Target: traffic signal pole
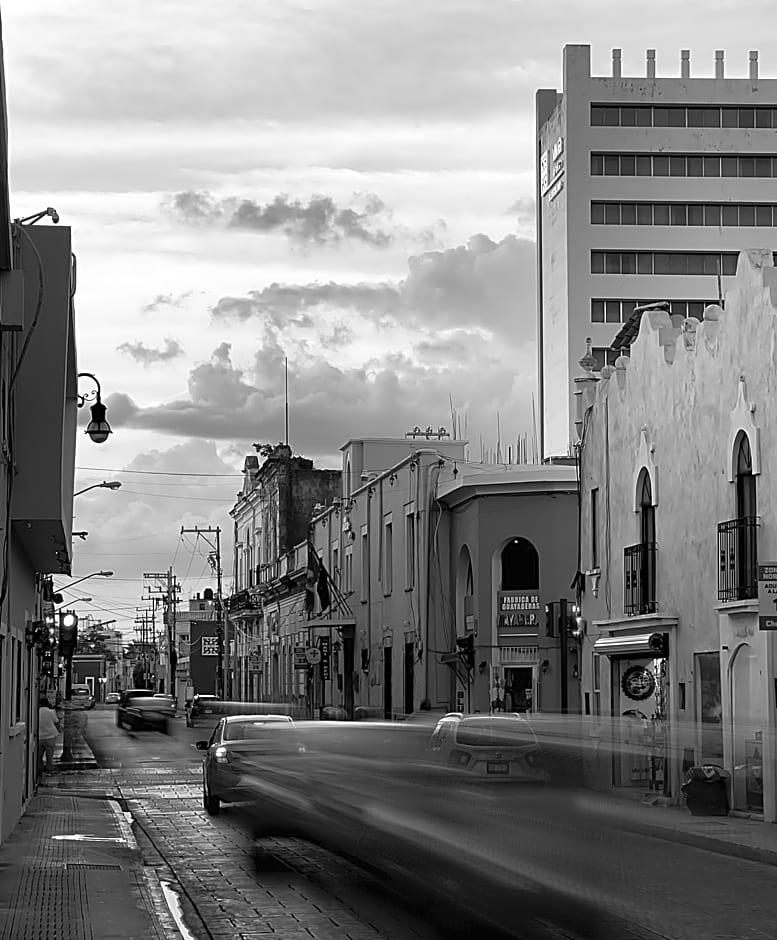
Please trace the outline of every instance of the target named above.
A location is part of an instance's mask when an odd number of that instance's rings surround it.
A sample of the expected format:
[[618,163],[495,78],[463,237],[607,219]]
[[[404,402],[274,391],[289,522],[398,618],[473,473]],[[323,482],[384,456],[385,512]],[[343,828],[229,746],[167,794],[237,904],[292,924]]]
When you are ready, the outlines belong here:
[[560,697],[561,712],[565,715],[568,711],[568,604],[566,599],[559,600],[559,627],[560,649],[560,672],[561,676]]

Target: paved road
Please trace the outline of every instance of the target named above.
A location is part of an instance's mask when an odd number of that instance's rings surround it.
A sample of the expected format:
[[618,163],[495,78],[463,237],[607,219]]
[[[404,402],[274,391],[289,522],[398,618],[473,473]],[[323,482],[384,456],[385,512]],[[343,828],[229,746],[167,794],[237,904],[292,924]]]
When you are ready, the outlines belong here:
[[228,940],[274,936],[288,940],[453,940],[482,935],[482,924],[461,917],[459,912],[420,908],[408,898],[398,899],[372,874],[360,866],[300,839],[264,839],[257,850],[244,816],[237,807],[224,807],[219,817],[209,817],[202,808],[201,755],[194,747],[195,741],[209,737],[209,728],[187,729],[182,719],[176,721],[169,737],[157,732],[131,732],[115,727],[114,712],[98,708],[90,712],[87,738],[104,769],[88,775],[88,785],[96,790],[112,789],[132,814],[146,861],[157,868],[160,878],[179,884],[186,921],[194,936]]
[[[208,736],[208,729],[186,729],[181,719],[169,737],[152,732],[130,733],[114,728],[112,712],[90,712],[88,735],[101,761],[115,766],[114,771],[96,773],[118,787],[147,839],[146,851],[155,864],[179,881],[191,903],[189,914],[194,924],[198,910],[211,937],[272,936],[312,938],[447,938],[483,935],[475,925],[435,909],[422,914],[387,894],[382,885],[362,868],[299,839],[267,839],[257,867],[241,813],[235,807],[212,819],[205,814],[201,805],[200,760],[194,741]],[[507,818],[524,841],[530,857],[558,870],[559,860],[590,893],[633,927],[619,926],[612,936],[686,940],[698,936],[710,940],[775,940],[777,920],[775,868],[649,837],[606,832],[584,839],[574,836],[574,808],[566,808],[562,820],[540,814],[541,796],[532,813],[527,795],[522,808],[514,796],[496,791],[478,797],[481,825]],[[516,910],[516,937],[521,937],[520,910]],[[493,847],[495,855],[503,848],[495,837]]]

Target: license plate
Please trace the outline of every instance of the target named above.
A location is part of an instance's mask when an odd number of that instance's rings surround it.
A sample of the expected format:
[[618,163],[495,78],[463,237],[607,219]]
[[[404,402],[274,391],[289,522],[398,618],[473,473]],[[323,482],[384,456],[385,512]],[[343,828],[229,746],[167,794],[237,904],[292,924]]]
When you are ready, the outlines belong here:
[[208,708],[204,708],[203,710],[203,714],[212,714],[212,709]]
[[487,774],[509,774],[509,764],[505,762],[495,763],[490,761],[486,766]]

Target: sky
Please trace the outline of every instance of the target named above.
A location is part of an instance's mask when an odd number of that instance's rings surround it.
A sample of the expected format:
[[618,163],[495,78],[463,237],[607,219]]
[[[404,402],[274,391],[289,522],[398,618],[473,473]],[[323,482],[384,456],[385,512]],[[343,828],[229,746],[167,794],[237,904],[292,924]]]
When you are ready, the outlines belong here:
[[231,509],[242,483],[242,466],[255,445],[284,440],[285,373],[288,368],[290,446],[321,468],[340,468],[340,447],[350,438],[403,435],[415,426],[453,429],[452,408],[475,461],[488,450],[532,432],[532,397],[536,394],[534,173],[534,95],[537,87],[562,87],[562,47],[569,42],[591,44],[593,74],[609,75],[612,47],[623,49],[623,75],[644,75],[645,49],[656,48],[658,75],[678,75],[681,48],[691,49],[693,75],[712,76],[715,49],[725,48],[727,74],[746,76],[749,48],[759,48],[762,77],[777,76],[777,18],[765,0],[753,0],[745,17],[731,1],[652,2],[585,0],[368,0],[160,0],[142,5],[135,0],[1,0],[9,122],[11,208],[20,217],[52,205],[72,231],[79,272],[76,300],[78,368],[98,376],[114,434],[101,446],[78,434],[76,489],[118,479],[121,490],[92,489],[74,499],[74,530],[89,534],[74,540],[72,581],[100,570],[114,570],[114,578],[90,577],[65,594],[80,615],[132,635],[137,609],[150,605],[146,572],[175,571],[184,600],[214,583],[209,543],[180,529],[220,527],[225,591],[232,589]]

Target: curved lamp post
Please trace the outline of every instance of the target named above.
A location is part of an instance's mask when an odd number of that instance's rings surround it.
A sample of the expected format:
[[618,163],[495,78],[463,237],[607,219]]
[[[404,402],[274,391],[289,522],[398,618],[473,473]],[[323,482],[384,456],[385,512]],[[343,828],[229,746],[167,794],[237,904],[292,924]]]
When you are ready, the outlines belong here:
[[115,573],[112,571],[101,570],[96,572],[95,572],[71,582],[67,585],[57,588],[57,592],[61,592],[67,590],[71,587],[83,581],[96,576],[105,577],[112,577]]
[[78,491],[73,494],[74,497],[82,494],[89,490],[96,488],[106,488],[112,490],[118,490],[123,484],[119,481],[103,481],[103,482],[90,485]]
[[94,404],[90,406],[91,420],[87,426],[85,433],[89,436],[94,443],[104,443],[112,432],[109,424],[106,419],[106,408],[101,399],[101,392],[100,383],[92,373],[78,373],[78,378],[84,377],[89,378],[95,383],[96,389],[90,393],[83,395],[77,393],[77,402],[79,409],[88,401],[94,401]]

